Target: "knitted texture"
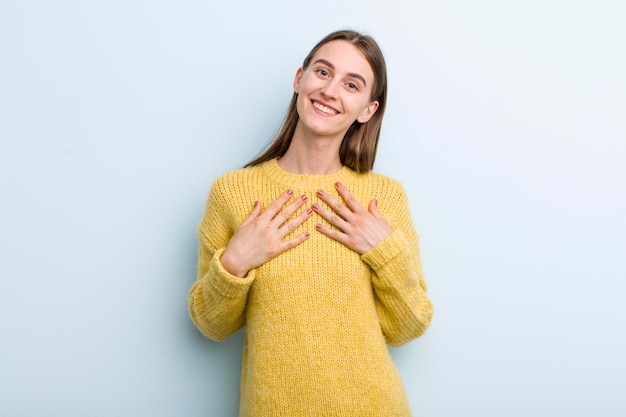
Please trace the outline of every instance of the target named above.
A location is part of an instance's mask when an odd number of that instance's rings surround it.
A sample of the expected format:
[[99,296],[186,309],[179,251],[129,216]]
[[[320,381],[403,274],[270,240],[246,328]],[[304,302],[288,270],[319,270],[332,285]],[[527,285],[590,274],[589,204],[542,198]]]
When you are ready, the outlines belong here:
[[[421,270],[417,235],[413,228],[405,193],[398,182],[375,173],[358,174],[345,167],[335,174],[319,176],[294,175],[283,170],[273,160],[257,166],[226,173],[213,183],[199,230],[199,250],[198,279],[190,290],[189,303],[190,316],[200,331],[211,339],[222,340],[246,325],[246,334],[241,377],[240,416],[317,416],[402,417],[411,415],[404,388],[385,344],[401,345],[421,335],[429,327],[433,311]],[[315,202],[325,205],[316,195],[317,190],[323,189],[341,202],[333,184],[341,181],[365,208],[376,197],[380,212],[394,229],[392,234],[363,256],[315,230],[315,224],[321,222],[331,226],[316,213],[288,237],[307,231],[311,234],[307,240],[239,278],[228,273],[220,263],[220,257],[232,234],[251,212],[255,200],[259,200],[265,208],[288,188],[294,190],[294,199],[303,194],[309,198],[302,211]]]

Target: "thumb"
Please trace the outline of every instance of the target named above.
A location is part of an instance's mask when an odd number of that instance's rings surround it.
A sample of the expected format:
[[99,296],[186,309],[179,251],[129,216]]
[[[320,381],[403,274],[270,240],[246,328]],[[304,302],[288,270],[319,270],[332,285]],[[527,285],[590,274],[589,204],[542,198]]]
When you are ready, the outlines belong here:
[[378,209],[378,204],[377,199],[373,199],[369,204],[368,208],[369,212],[377,217],[380,217],[381,215]]
[[261,214],[262,210],[260,202],[258,201],[259,200],[255,201],[254,206],[251,212],[244,222],[242,223],[247,223],[253,220],[259,216]]

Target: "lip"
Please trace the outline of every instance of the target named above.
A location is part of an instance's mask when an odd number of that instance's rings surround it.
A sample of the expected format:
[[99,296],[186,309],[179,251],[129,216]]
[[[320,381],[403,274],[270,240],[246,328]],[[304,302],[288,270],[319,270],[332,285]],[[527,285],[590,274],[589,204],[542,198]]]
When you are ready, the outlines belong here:
[[[337,109],[327,104],[322,101],[314,99],[312,99],[311,102],[313,109],[319,114],[327,117],[331,117],[336,115],[340,113]],[[320,109],[315,106],[315,104],[317,104],[328,108],[335,112],[334,114],[327,113]]]

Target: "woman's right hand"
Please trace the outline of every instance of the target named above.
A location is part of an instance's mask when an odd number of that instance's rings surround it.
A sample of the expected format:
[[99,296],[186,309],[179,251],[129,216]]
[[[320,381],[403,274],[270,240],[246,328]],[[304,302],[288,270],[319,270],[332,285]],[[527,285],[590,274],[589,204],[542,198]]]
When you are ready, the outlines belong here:
[[291,220],[292,215],[308,200],[304,194],[287,205],[294,192],[288,189],[263,212],[260,202],[256,201],[252,212],[238,228],[230,240],[221,257],[222,266],[231,274],[241,278],[245,277],[250,270],[261,265],[285,251],[303,242],[310,235],[307,231],[287,240],[282,239],[307,220],[313,212],[309,208]]

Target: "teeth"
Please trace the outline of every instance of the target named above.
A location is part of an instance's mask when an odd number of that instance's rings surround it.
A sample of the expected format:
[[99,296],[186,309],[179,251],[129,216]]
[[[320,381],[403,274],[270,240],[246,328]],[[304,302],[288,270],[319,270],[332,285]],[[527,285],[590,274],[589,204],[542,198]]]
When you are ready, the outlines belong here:
[[332,115],[337,113],[336,111],[332,109],[317,102],[314,102],[313,105],[316,108],[320,110],[325,113]]

